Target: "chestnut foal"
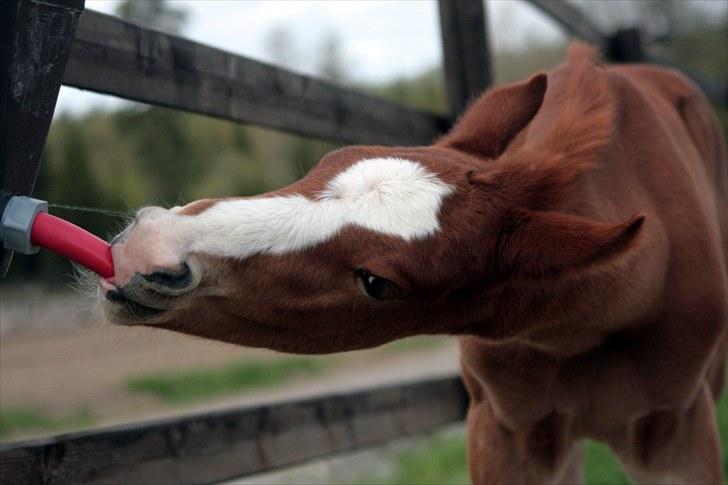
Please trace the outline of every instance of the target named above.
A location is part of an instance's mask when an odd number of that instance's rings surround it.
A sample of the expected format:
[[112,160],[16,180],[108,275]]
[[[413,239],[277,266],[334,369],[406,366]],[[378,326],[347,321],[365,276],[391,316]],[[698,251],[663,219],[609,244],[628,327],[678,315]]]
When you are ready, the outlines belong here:
[[325,353],[371,347],[414,334],[460,334],[463,376],[471,398],[468,420],[470,470],[475,483],[578,483],[581,479],[581,441],[587,437],[608,443],[635,481],[647,483],[717,483],[723,481],[714,400],[723,385],[727,344],[728,163],[722,135],[706,100],[690,82],[676,72],[647,65],[602,67],[589,46],[572,44],[567,63],[523,82],[494,89],[475,101],[449,133],[429,147],[352,146],[328,154],[305,178],[280,190],[252,198],[207,199],[167,210],[153,206],[140,210],[134,223],[115,239],[112,250],[117,277],[100,282],[103,307],[112,323],[154,326],[218,340],[297,353]]

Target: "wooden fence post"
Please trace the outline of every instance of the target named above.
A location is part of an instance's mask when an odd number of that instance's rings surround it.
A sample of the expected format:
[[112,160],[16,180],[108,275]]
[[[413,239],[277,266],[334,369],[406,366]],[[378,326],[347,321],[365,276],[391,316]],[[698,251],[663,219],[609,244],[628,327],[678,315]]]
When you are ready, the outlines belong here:
[[[85,0],[3,0],[0,4],[0,178],[2,193],[31,195],[37,175],[42,151],[50,125],[79,16],[84,7]],[[0,264],[0,276],[5,276],[13,253],[3,249]]]
[[642,39],[642,31],[638,28],[630,28],[628,29],[619,29],[610,36],[608,40],[608,49],[606,53],[608,57],[618,62],[645,62],[646,56]]
[[489,86],[492,80],[490,54],[486,31],[486,12],[484,3],[479,0],[438,0],[445,71],[446,88],[450,115],[454,119],[464,110],[470,100]]

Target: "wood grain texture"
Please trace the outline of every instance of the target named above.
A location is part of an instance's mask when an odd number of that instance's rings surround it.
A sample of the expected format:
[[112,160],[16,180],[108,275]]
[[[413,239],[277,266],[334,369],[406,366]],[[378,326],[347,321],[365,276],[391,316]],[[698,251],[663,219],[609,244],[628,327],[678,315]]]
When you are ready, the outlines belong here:
[[357,449],[399,437],[416,434],[440,425],[462,420],[466,415],[467,397],[459,376],[448,376],[303,400],[199,414],[164,420],[137,423],[25,442],[0,444],[0,483],[208,483],[291,465],[314,458]]
[[446,117],[424,112],[230,53],[129,23],[118,18],[86,10],[81,18],[64,79],[64,84],[152,104],[191,111],[239,122],[255,124],[306,136],[350,143],[396,145],[426,145],[449,127],[450,123]]

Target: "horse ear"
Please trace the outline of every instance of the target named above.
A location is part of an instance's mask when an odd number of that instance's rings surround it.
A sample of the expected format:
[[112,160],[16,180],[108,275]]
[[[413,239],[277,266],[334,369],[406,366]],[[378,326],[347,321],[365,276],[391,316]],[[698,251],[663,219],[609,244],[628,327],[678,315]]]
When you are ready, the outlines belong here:
[[515,136],[528,124],[541,107],[547,85],[547,76],[541,72],[525,82],[513,84],[491,90],[476,100],[462,116],[448,134],[437,142],[436,146],[458,150],[482,158],[494,159],[501,155]]
[[[487,190],[489,195],[497,195],[513,207],[539,211],[552,210],[574,195],[572,191],[580,175],[599,165],[609,152],[608,148],[619,140],[615,132],[617,110],[612,88],[605,70],[597,62],[595,49],[583,44],[575,43],[570,46],[567,78],[558,86],[564,100],[554,119],[546,126],[540,126],[541,132],[519,144],[518,150],[510,150],[495,163],[483,164],[469,176],[471,183]],[[526,84],[511,86],[501,93],[497,91],[490,93],[495,97],[518,98],[517,106],[531,108],[519,111],[514,108],[502,116],[502,126],[511,126],[511,132],[499,127],[500,132],[514,136],[519,126],[525,126],[540,106],[539,91],[545,88],[545,78],[540,82],[537,75]],[[455,147],[467,145],[468,139],[458,125],[467,123],[474,107],[443,141]],[[509,140],[509,136],[495,136],[491,134],[483,137],[483,143],[488,140]],[[501,146],[492,153],[505,150],[505,146]],[[481,102],[486,103],[491,99],[487,95]],[[505,98],[500,104],[508,103]],[[490,104],[481,111],[489,109]]]
[[613,258],[629,249],[639,233],[645,218],[644,214],[637,214],[621,224],[611,224],[594,221],[583,217],[556,212],[542,211],[515,210],[509,215],[502,233],[497,260],[501,269],[508,273],[536,276],[556,273],[566,269],[584,266]]

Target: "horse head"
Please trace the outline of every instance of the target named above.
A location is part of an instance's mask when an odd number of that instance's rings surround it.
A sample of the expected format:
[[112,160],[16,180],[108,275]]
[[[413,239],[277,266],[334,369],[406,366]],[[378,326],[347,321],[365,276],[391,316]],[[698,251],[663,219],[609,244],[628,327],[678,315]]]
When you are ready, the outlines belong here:
[[[605,143],[612,120],[576,113],[533,143],[526,143],[524,132],[542,105],[547,86],[547,76],[539,73],[529,80],[492,90],[476,101],[448,134],[427,147],[351,146],[329,153],[302,179],[280,190],[248,198],[205,199],[170,209],[147,207],[138,212],[133,223],[113,240],[112,249],[116,276],[100,282],[100,299],[108,319],[117,324],[153,326],[234,343],[302,353],[321,353],[371,347],[405,336],[432,333],[508,335],[503,317],[509,280],[563,272],[621,252],[640,230],[641,215],[614,225],[556,211],[573,181]],[[588,110],[603,110],[601,99],[589,99]],[[583,123],[579,136],[561,125]]]

